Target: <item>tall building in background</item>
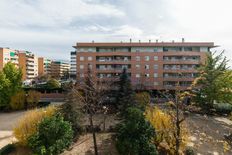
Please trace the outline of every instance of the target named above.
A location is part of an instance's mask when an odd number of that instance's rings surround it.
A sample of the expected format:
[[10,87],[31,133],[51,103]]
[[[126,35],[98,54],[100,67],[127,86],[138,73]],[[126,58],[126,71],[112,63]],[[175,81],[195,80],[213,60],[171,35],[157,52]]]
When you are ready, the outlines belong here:
[[92,68],[93,72],[97,79],[102,81],[113,80],[117,80],[123,69],[126,68],[131,80],[133,86],[138,89],[159,90],[167,90],[176,89],[177,84],[178,82],[181,89],[187,89],[192,83],[198,73],[196,67],[203,63],[206,57],[206,53],[210,51],[211,48],[215,47],[213,42],[185,42],[183,39],[182,42],[142,42],[132,42],[132,41],[125,43],[122,42],[118,43],[77,43],[74,47],[76,50],[76,68],[77,78],[83,78],[87,70],[88,66]]
[[71,54],[70,69],[70,76],[72,79],[76,79],[76,73],[77,75],[76,70],[76,51],[72,51]]
[[58,79],[63,79],[61,78],[67,79],[71,76],[69,75],[70,71],[70,64],[66,62],[62,61],[52,61],[51,66],[51,77]]
[[33,53],[26,51],[20,51],[19,54],[19,66],[22,70],[23,76],[23,80],[32,80],[36,77],[38,76],[38,59]]
[[0,71],[2,70],[6,63],[11,62],[17,66],[17,68],[19,64],[18,57],[18,52],[19,51],[8,48],[0,48]]
[[51,71],[51,62],[53,62],[49,59],[43,58],[44,57],[39,57],[38,60],[38,75],[39,77],[45,75],[50,75]]

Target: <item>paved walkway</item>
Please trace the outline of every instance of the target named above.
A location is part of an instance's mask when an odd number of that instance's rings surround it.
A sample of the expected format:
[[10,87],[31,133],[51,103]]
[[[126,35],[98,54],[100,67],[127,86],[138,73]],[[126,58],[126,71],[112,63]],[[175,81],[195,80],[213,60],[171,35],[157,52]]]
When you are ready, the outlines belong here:
[[12,134],[13,133],[12,131],[15,125],[17,125],[18,120],[24,115],[25,111],[21,111],[17,112],[5,113],[0,113],[0,148],[1,148],[8,144],[13,142],[14,140],[15,142],[15,139]]

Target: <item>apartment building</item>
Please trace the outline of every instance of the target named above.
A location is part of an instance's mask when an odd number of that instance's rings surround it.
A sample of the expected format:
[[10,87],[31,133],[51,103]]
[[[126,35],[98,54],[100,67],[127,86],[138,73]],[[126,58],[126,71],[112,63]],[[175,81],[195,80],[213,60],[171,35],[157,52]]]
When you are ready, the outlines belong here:
[[70,61],[71,59],[70,64],[70,76],[72,79],[76,79],[76,73],[77,75],[76,70],[77,70],[76,66],[77,68],[76,63],[76,51],[73,51],[69,54],[71,54],[71,58]]
[[38,60],[38,75],[39,77],[45,75],[50,75],[51,71],[51,62],[53,62],[49,59],[43,58],[44,57],[39,57]]
[[0,48],[0,71],[2,70],[6,63],[11,62],[17,66],[18,68],[19,63],[18,52],[19,51],[8,48]]
[[24,80],[32,80],[36,77],[38,76],[38,59],[32,52],[26,51],[19,51],[18,55],[19,57],[19,66],[22,70],[23,75],[22,78]]
[[169,90],[176,89],[177,84],[182,89],[188,89],[191,84],[198,73],[196,67],[203,63],[206,58],[206,53],[210,51],[211,48],[215,47],[213,42],[185,42],[183,39],[182,42],[142,42],[137,42],[103,43],[98,43],[94,42],[90,43],[77,43],[76,46],[72,46],[76,49],[76,70],[77,78],[83,78],[89,65],[92,69],[94,74],[98,80],[106,81],[107,80],[117,80],[121,73],[123,68],[127,68],[127,71],[131,79],[132,84],[135,88],[139,89],[141,85],[146,89],[151,90]]
[[51,76],[54,78],[58,79],[65,78],[69,78],[70,66],[70,64],[66,62],[62,61],[52,61],[51,66]]

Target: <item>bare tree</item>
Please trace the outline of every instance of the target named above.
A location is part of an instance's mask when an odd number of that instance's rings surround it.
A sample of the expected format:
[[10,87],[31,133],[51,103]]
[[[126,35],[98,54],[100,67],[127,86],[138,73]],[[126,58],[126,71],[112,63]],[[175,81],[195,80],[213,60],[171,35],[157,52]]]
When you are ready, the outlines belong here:
[[[187,104],[184,104],[186,98],[190,97],[190,93],[186,92],[188,91],[183,91],[181,90],[179,82],[177,82],[175,89],[175,93],[173,94],[172,95],[169,91],[161,92],[161,95],[165,97],[169,102],[171,107],[174,109],[174,113],[173,113],[169,111],[169,115],[173,118],[175,125],[175,129],[174,133],[175,139],[175,155],[179,155],[180,147],[182,141],[181,132],[182,124],[186,117],[186,113],[184,113],[185,111],[185,105]],[[180,73],[179,77],[181,75]]]
[[83,80],[79,80],[79,82],[72,90],[72,91],[75,96],[80,108],[82,109],[84,113],[88,115],[90,125],[92,134],[93,136],[94,147],[95,155],[98,155],[98,150],[97,146],[96,133],[94,126],[93,118],[95,114],[102,113],[104,112],[103,104],[105,100],[107,92],[107,84],[104,84],[96,79],[95,75],[92,74],[90,67],[88,67],[88,70]]

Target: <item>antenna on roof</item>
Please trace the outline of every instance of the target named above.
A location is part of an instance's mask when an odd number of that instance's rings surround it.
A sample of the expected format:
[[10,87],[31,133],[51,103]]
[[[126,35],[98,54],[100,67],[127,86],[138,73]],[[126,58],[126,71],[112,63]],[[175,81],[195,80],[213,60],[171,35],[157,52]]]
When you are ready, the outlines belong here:
[[182,42],[185,42],[185,38],[182,38]]

